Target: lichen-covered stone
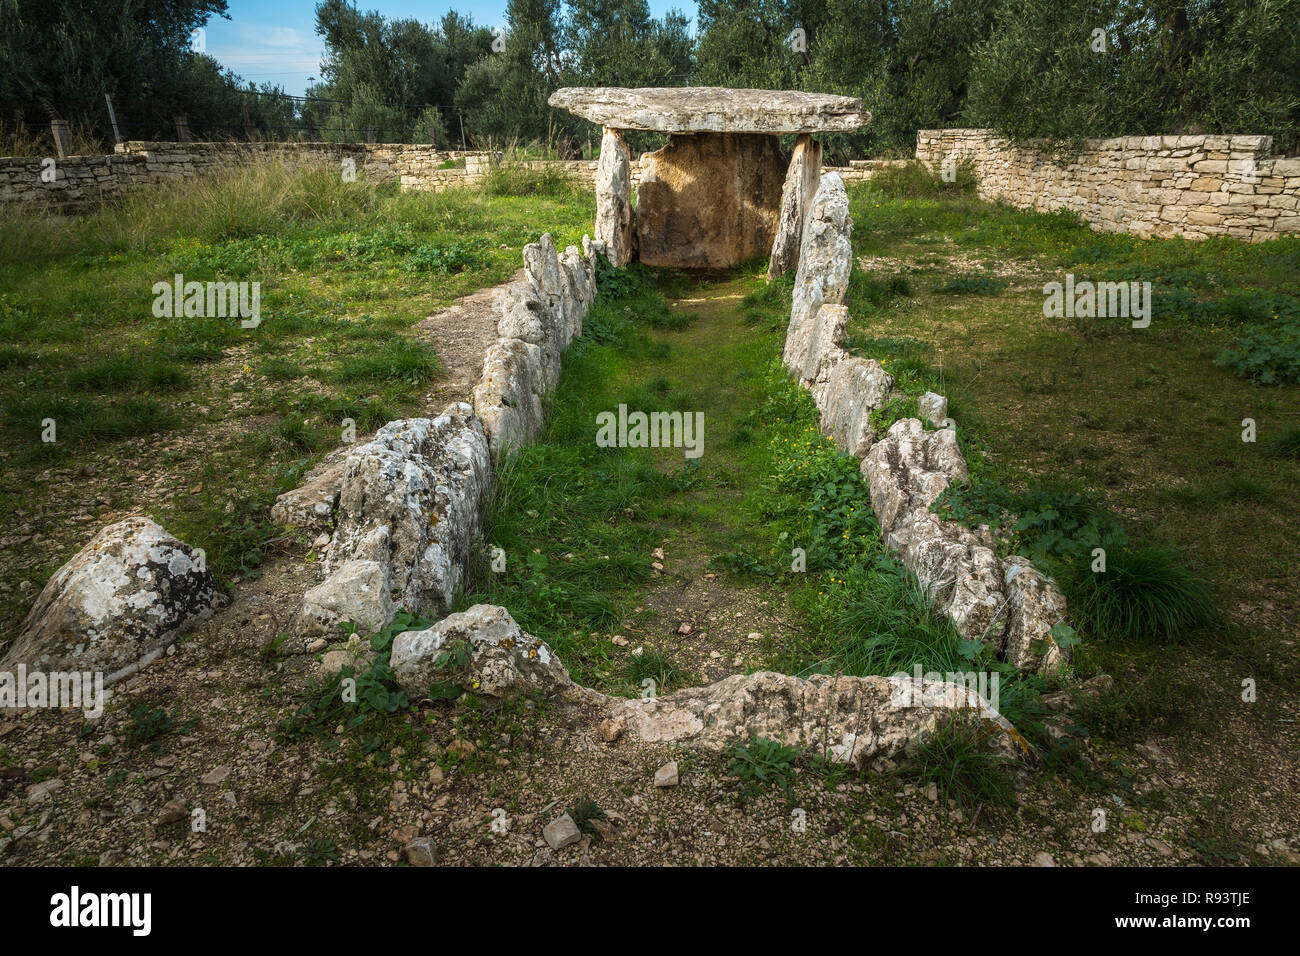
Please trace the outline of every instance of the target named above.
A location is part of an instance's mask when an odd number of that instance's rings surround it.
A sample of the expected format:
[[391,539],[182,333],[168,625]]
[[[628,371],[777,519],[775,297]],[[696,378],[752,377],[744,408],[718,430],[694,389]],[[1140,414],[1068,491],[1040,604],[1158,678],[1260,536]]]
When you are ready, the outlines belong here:
[[951,482],[966,480],[967,474],[966,463],[959,450],[955,430],[926,431],[918,419],[903,419],[892,425],[886,436],[872,445],[862,462],[861,469],[870,491],[873,510],[882,530],[887,533],[895,528],[914,511],[926,511]]
[[964,637],[985,642],[997,653],[1002,650],[1006,619],[1006,600],[1000,563],[992,551],[980,543],[972,531],[956,523],[943,521],[926,509],[911,512],[886,536],[886,544],[918,579],[934,606],[951,618]]
[[[359,632],[367,635],[383,629],[394,616],[396,608],[392,599],[388,565],[374,559],[352,559],[345,562],[322,582],[305,593],[300,614],[301,630],[331,632],[339,622],[351,622],[357,625]],[[380,536],[386,545],[388,539],[385,534]]]
[[595,185],[596,206],[595,241],[603,245],[603,252],[611,264],[620,269],[630,261],[633,248],[630,151],[620,131],[606,127],[603,133]]
[[486,432],[494,461],[533,441],[543,425],[543,397],[545,390],[542,369],[542,353],[540,347],[518,338],[501,338],[490,347],[484,358],[483,376],[473,391],[474,409]]
[[[549,394],[558,382],[562,366],[562,356],[566,345],[559,312],[551,307],[546,296],[534,281],[527,278],[507,286],[500,300],[501,316],[496,327],[501,340],[514,339],[537,347],[536,371],[539,378],[540,394]],[[488,377],[486,366],[482,381]]]
[[876,437],[870,421],[871,412],[885,405],[894,386],[894,380],[876,360],[846,355],[831,366],[829,371],[815,381],[812,387],[815,402],[821,414],[821,430],[843,451],[860,458],[866,455]]
[[920,417],[936,428],[943,428],[947,420],[948,406],[946,397],[933,392],[926,392],[918,398],[918,410]]
[[[545,643],[523,631],[504,607],[477,604],[462,612],[452,614],[427,629],[400,633],[393,641],[390,662],[399,685],[412,696],[424,696],[434,683],[456,682],[473,695],[500,699],[523,696],[536,692],[546,695],[562,693],[573,686],[567,671]],[[442,656],[460,643],[468,652],[466,663],[458,668],[452,665],[452,655]]]
[[[345,582],[356,582],[360,568],[353,561],[373,561],[386,573],[393,611],[400,609],[422,616],[439,617],[447,612],[460,582],[495,482],[486,435],[468,403],[455,403],[434,419],[419,418],[390,422],[348,456],[339,498],[337,525],[323,565],[326,576],[322,586],[340,591]],[[336,622],[315,610],[327,606],[320,600],[300,614],[300,625],[307,630],[330,629]],[[369,594],[364,612],[373,623],[388,615],[384,596],[354,588],[351,593]]]
[[839,175],[832,172],[822,176],[805,222],[793,295],[791,318],[782,359],[793,375],[802,376],[815,319],[823,304],[842,304],[846,292],[852,265],[851,232],[848,198]]
[[537,243],[526,244],[523,251],[526,274],[533,284],[540,304],[549,321],[549,332],[558,344],[558,354],[563,352],[573,337],[569,321],[570,309],[565,300],[569,291],[565,271],[561,265],[558,253],[549,233],[544,233]]
[[581,251],[576,246],[569,246],[559,258],[565,282],[563,300],[564,310],[563,343],[565,348],[582,335],[583,321],[595,299],[594,268],[589,266]]
[[1051,635],[1052,629],[1065,618],[1066,601],[1054,583],[1039,571],[1024,557],[1013,556],[1002,559],[1002,564],[1007,602],[1007,621],[1004,656],[1006,661],[1027,672],[1050,673],[1070,660],[1070,649],[1061,647]]
[[313,532],[327,532],[332,530],[334,509],[342,479],[347,448],[341,448],[308,475],[302,485],[278,496],[271,510],[271,520],[281,527],[302,529]]
[[636,209],[637,256],[646,265],[685,268],[724,268],[769,254],[775,235],[786,165],[774,136],[727,134],[672,135],[666,147],[642,157]]
[[[982,722],[991,729],[990,744],[1009,754],[1023,753],[1023,739],[974,689],[961,684],[910,677],[840,677],[816,674],[806,679],[769,672],[730,676],[716,683],[650,699],[614,698],[576,685],[547,645],[523,631],[504,608],[478,604],[425,630],[402,633],[394,639],[390,662],[399,684],[411,696],[425,695],[433,684],[455,684],[469,694],[496,699],[536,696],[554,697],[596,713],[600,737],[610,743],[629,735],[647,743],[668,743],[716,751],[759,737],[822,752],[831,760],[861,767],[896,755],[910,744],[923,740],[953,717]],[[464,651],[459,664],[454,652],[459,646]]]
[[949,719],[964,716],[974,721],[984,721],[995,730],[990,743],[1010,754],[1020,751],[1023,744],[1013,727],[972,690],[959,684],[902,677],[844,677],[816,674],[805,679],[771,672],[759,672],[746,675],[733,675],[708,686],[683,690],[659,698],[615,700],[610,708],[613,719],[625,721],[628,734],[650,743],[670,743],[717,752],[755,737],[776,740],[787,746],[812,748],[833,761],[861,767],[896,756],[910,744],[924,740]]
[[845,96],[801,92],[711,87],[628,88],[612,87],[575,87],[559,89],[550,96],[549,104],[610,128],[676,133],[704,132],[785,134],[854,130],[870,120],[860,100]]
[[804,223],[820,180],[822,152],[821,145],[805,133],[799,136],[791,156],[784,183],[776,233],[771,250],[768,273],[768,280],[797,269]]
[[213,612],[222,601],[202,553],[173,536],[147,517],[132,517],[108,526],[51,577],[35,602],[2,662],[7,670],[24,663],[30,670],[103,672],[105,683],[115,682],[153,661],[184,631]]
[[844,305],[824,304],[811,319],[802,371],[798,374],[802,385],[812,388],[816,382],[828,380],[831,367],[848,356],[839,346],[848,321],[848,310]]

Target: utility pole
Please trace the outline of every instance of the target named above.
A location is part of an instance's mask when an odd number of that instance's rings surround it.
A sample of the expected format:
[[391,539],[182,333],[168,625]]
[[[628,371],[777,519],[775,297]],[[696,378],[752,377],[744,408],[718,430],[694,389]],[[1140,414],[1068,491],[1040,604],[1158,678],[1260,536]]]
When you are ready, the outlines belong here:
[[104,95],[115,139],[115,143],[121,143],[122,139],[119,130],[110,94],[106,93]]

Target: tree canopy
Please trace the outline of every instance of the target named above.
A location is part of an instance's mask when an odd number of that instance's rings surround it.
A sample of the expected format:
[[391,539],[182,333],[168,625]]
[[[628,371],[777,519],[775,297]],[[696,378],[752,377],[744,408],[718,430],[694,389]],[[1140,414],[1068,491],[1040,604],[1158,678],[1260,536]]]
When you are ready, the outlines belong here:
[[717,85],[841,93],[861,97],[874,120],[861,131],[828,138],[835,156],[911,153],[918,128],[988,126],[1016,139],[1198,132],[1267,134],[1286,152],[1300,147],[1300,0],[834,0],[700,0],[694,28],[680,11],[653,18],[646,0],[508,0],[504,30],[484,26],[453,10],[430,23],[360,10],[346,0],[321,0],[315,26],[327,49],[310,101],[295,102],[278,90],[245,83],[189,44],[190,32],[227,13],[225,0],[0,0],[0,118],[40,125],[55,115],[105,128],[104,92],[111,93],[134,137],[167,132],[174,115],[187,115],[194,130],[317,130],[333,138],[360,138],[368,127],[381,139],[419,141],[493,143],[541,141],[568,151],[591,138],[587,123],[547,107],[548,94],[562,85]]

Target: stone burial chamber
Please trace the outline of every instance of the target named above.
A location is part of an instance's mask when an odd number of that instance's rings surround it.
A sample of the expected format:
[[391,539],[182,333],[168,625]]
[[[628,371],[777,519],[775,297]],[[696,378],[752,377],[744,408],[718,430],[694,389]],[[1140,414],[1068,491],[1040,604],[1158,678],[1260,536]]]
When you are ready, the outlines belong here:
[[[821,148],[811,134],[854,130],[871,119],[858,98],[801,92],[701,87],[677,88],[563,88],[552,94],[549,103],[604,127],[596,185],[597,203],[596,238],[604,242],[614,265],[621,267],[634,257],[651,266],[710,269],[725,268],[756,257],[771,256],[770,277],[796,268],[804,218],[820,177]],[[629,130],[667,133],[670,141],[660,150],[642,155],[635,211],[631,200],[631,157],[622,133]],[[793,155],[786,156],[779,147],[781,135],[798,135]]]

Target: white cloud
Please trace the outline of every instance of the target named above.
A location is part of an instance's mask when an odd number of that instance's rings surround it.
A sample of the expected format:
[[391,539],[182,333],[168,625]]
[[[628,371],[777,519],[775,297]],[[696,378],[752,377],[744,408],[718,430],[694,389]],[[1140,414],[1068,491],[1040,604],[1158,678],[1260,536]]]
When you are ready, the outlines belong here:
[[324,50],[320,38],[311,32],[267,23],[245,21],[230,24],[215,37],[211,28],[207,38],[207,51],[225,67],[246,78],[260,82],[264,79],[291,85],[293,76],[317,75]]

